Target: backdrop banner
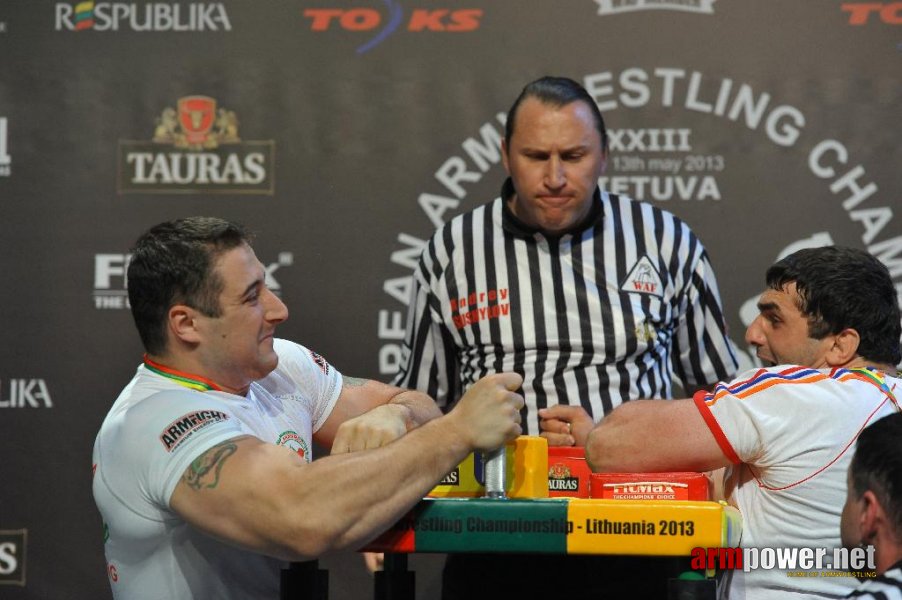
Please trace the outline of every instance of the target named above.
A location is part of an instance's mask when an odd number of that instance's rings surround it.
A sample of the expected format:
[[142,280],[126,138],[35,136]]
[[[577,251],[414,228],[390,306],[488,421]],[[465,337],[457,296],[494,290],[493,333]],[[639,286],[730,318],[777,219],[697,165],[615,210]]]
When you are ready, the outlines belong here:
[[[565,75],[583,83],[603,111],[610,133],[610,157],[603,188],[649,201],[684,218],[704,242],[714,265],[733,338],[747,368],[754,360],[742,338],[770,263],[798,248],[836,243],[867,249],[883,261],[902,290],[902,11],[902,2],[826,0],[509,0],[226,0],[3,0],[0,9],[0,333],[0,598],[109,598],[117,570],[103,559],[104,529],[91,495],[91,450],[100,421],[141,360],[142,349],[128,310],[126,273],[129,249],[140,232],[165,219],[204,214],[240,221],[258,233],[256,251],[267,270],[267,281],[293,312],[277,334],[315,349],[345,374],[389,381],[398,368],[412,267],[431,232],[450,218],[496,197],[504,177],[500,147],[506,111],[525,83],[545,74]],[[372,583],[358,555],[344,551],[328,556],[333,599],[366,598]],[[436,598],[441,556],[414,558],[420,598]]]

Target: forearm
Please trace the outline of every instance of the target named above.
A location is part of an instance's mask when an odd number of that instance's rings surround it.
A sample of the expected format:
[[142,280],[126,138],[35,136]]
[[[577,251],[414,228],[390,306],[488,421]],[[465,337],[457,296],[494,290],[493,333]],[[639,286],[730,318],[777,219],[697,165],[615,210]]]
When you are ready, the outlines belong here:
[[431,397],[421,392],[414,390],[400,390],[389,402],[389,404],[404,407],[407,411],[407,428],[410,430],[442,416],[441,411]]
[[169,501],[173,510],[192,525],[220,539],[255,551],[290,560],[312,558],[331,548],[356,548],[393,524],[472,451],[496,448],[522,433],[519,425],[523,399],[512,391],[520,386],[523,378],[514,374],[497,374],[481,379],[448,415],[433,420],[383,444],[376,440],[376,445],[364,451],[351,451],[307,463],[291,450],[247,436],[230,439],[203,452],[190,465]]
[[[391,444],[375,450],[325,457],[302,469],[291,486],[294,491],[292,499],[284,505],[290,512],[284,516],[294,523],[286,530],[297,531],[293,539],[283,540],[281,544],[291,544],[292,551],[308,558],[330,549],[347,548],[356,549],[395,523],[427,493],[447,473],[463,460],[472,449],[446,417],[426,424],[409,433],[402,443]],[[304,539],[300,547],[292,545]],[[285,556],[296,560],[298,556]]]
[[590,433],[586,445],[587,459],[593,471],[600,472],[706,471],[728,465],[728,461],[692,401],[686,400],[637,400],[621,405],[601,421]]
[[648,449],[643,447],[649,444],[648,438],[640,433],[637,427],[630,423],[629,415],[623,415],[625,404],[603,419],[589,434],[586,441],[586,457],[593,472],[639,472],[648,470],[649,461]]

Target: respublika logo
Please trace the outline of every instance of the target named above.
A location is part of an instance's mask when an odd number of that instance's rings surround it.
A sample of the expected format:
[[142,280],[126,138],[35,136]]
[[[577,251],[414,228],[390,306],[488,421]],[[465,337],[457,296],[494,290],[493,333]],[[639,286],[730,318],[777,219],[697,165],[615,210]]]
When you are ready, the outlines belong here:
[[4,388],[2,379],[0,379],[0,409],[5,408],[52,408],[53,404],[48,387],[44,379],[36,378],[10,378],[6,387]]
[[26,571],[25,567],[27,530],[0,530],[0,584],[24,586],[26,581]]
[[371,50],[397,31],[458,33],[474,31],[479,28],[483,10],[476,8],[459,8],[455,9],[443,8],[414,8],[407,14],[398,2],[391,0],[383,0],[384,12],[370,7],[338,8],[325,7],[304,9],[303,16],[309,20],[311,31],[320,32],[339,30],[354,32],[368,32],[372,34],[367,41],[357,48],[357,53],[361,54]]
[[157,119],[152,141],[119,140],[119,193],[184,193],[257,194],[272,195],[274,191],[275,142],[271,140],[242,141],[238,134],[238,119],[234,111],[219,107],[216,100],[206,96],[196,95],[179,98],[176,108],[166,107]]
[[85,1],[74,4],[64,3],[56,4],[55,30],[80,31],[91,30],[100,32],[126,30],[138,32],[186,32],[231,31],[232,27],[224,5],[220,3],[199,2],[184,4],[169,2],[138,3],[134,2],[103,2]]
[[860,2],[856,3],[844,3],[840,6],[842,11],[849,13],[849,18],[848,25],[861,26],[873,23],[881,23],[891,25],[902,25],[902,2]]
[[0,117],[0,177],[7,177],[11,175],[11,163],[12,161],[8,151],[8,121],[6,117]]
[[667,10],[708,14],[713,14],[713,3],[717,0],[594,0],[599,6],[598,15],[607,15],[648,10]]
[[[121,310],[130,308],[127,292],[127,268],[132,255],[121,253],[103,253],[94,255],[94,273],[93,296],[95,308],[99,310]],[[274,275],[279,268],[293,265],[293,252],[280,252],[276,261],[265,264],[265,285],[279,297],[281,293],[281,285]]]

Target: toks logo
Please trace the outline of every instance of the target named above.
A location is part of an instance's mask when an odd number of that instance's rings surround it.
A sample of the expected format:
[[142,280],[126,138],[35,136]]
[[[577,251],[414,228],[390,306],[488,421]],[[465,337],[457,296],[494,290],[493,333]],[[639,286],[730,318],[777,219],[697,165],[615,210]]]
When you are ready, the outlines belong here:
[[375,35],[357,49],[358,54],[368,52],[402,27],[411,32],[449,32],[454,33],[474,31],[479,28],[483,9],[413,9],[408,19],[405,15],[403,8],[393,0],[383,0],[388,12],[386,19],[378,10],[371,8],[354,8],[348,9],[326,8],[314,8],[304,9],[303,16],[310,20],[310,30],[317,32],[340,30],[359,32],[375,31]]
[[206,96],[186,96],[178,100],[176,109],[167,106],[158,119],[151,142],[121,140],[119,144],[119,193],[236,193],[273,195],[274,191],[274,178],[272,173],[275,157],[275,141],[242,141],[238,135],[238,120],[234,112],[217,106],[216,100]]
[[902,25],[902,2],[860,2],[858,3],[845,3],[841,5],[842,11],[849,13],[848,25],[861,26],[873,22],[872,16],[875,16],[885,24],[894,25]]
[[27,529],[0,531],[0,585],[4,584],[25,586],[25,567],[26,551]]
[[123,28],[138,32],[177,32],[232,31],[228,15],[222,3],[196,3],[184,4],[156,2],[152,3],[96,2],[89,0],[72,5],[65,3],[56,4],[55,30],[82,31],[86,30],[103,31],[118,31]]

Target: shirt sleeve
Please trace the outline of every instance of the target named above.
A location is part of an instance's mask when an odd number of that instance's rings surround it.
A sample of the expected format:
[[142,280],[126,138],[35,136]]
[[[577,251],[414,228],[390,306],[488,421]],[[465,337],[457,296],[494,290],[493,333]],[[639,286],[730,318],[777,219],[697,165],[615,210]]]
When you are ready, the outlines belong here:
[[251,434],[232,413],[228,406],[211,395],[189,390],[178,390],[158,393],[115,416],[115,421],[106,428],[100,441],[101,473],[109,490],[125,504],[140,515],[153,519],[160,509],[168,509],[171,496],[184,472],[195,459],[215,446],[230,439]]
[[335,406],[341,392],[343,378],[340,372],[336,369],[321,355],[299,344],[285,340],[279,339],[274,342],[279,358],[278,370],[303,392],[301,396],[302,401],[309,403],[308,409],[311,416],[312,432],[317,432],[327,420]]
[[412,277],[411,297],[407,319],[406,336],[402,351],[399,371],[393,383],[400,387],[419,390],[431,396],[445,410],[460,396],[460,388],[456,346],[441,317],[442,298],[437,285],[430,285],[430,261],[428,256],[433,245],[429,244]]
[[718,381],[724,381],[734,377],[739,365],[729,336],[714,272],[705,250],[697,239],[689,232],[690,239],[695,245],[697,258],[684,284],[682,301],[674,335],[674,350],[673,355],[674,371],[685,386],[706,386]]
[[783,462],[798,452],[798,440],[806,435],[807,428],[797,426],[806,420],[814,426],[822,420],[818,408],[816,384],[803,382],[808,379],[825,379],[823,375],[814,370],[797,367],[789,368],[754,369],[744,373],[730,383],[718,383],[711,393],[700,391],[694,397],[696,405],[727,457],[734,463],[740,462],[765,467]]

